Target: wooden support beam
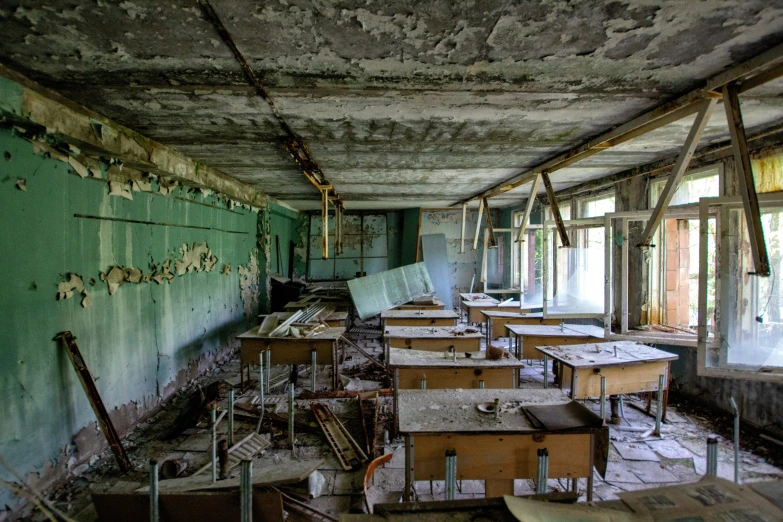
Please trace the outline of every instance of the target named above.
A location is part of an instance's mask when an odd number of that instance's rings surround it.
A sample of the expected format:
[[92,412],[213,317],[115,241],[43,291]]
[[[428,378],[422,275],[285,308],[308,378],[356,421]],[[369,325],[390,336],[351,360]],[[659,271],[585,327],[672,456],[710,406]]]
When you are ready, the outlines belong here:
[[[530,216],[537,194],[541,178],[540,174],[537,174],[533,181],[528,199],[520,228],[516,242],[521,242],[525,241],[524,236]],[[512,227],[513,229],[513,222]]]
[[483,202],[486,212],[487,229],[488,233],[489,241],[489,248],[498,248],[497,242],[496,240],[492,223],[491,214],[487,198],[483,198]]
[[547,171],[542,171],[540,176],[544,184],[551,211],[557,226],[562,245],[565,248],[570,248],[570,240],[561,216],[555,195]]
[[479,234],[483,211],[484,203],[483,198],[479,203],[478,215],[476,225],[475,235],[472,250],[477,250],[478,242],[479,238]]
[[770,267],[761,220],[761,214],[753,176],[746,136],[738,96],[738,87],[734,84],[730,84],[723,87],[724,105],[731,137],[739,186],[744,208],[754,266],[754,275],[770,276]]
[[464,200],[459,203],[498,195],[531,181],[535,175],[545,170],[551,173],[568,166],[608,148],[622,143],[697,112],[703,99],[710,97],[728,83],[748,77],[748,88],[756,87],[781,75],[783,71],[773,70],[783,63],[783,43],[747,61],[708,79],[702,87],[693,90],[673,100],[664,103],[582,144],[554,157],[535,167],[524,170],[496,185]]
[[323,189],[322,194],[322,259],[328,259],[328,202],[328,191]]
[[462,217],[461,236],[460,249],[460,253],[464,253],[465,232],[466,226],[466,220],[467,204],[463,202],[462,209]]
[[716,98],[708,98],[701,103],[701,107],[693,123],[689,133],[666,183],[665,187],[657,202],[656,206],[641,237],[638,247],[649,247],[654,233],[661,221],[691,160],[705,128],[718,101]]

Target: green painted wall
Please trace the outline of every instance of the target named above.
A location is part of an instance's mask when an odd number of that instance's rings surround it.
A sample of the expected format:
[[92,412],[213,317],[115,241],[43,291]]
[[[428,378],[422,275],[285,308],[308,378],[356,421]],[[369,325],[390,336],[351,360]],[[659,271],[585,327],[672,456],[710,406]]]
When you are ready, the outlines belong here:
[[[295,211],[274,203],[270,203],[269,210],[270,215],[271,237],[271,250],[270,271],[286,276],[288,276],[289,253],[289,242],[293,240],[296,244],[300,239],[297,230],[299,223],[299,213]],[[280,251],[280,262],[278,266],[276,251],[276,235],[279,239]]]
[[400,262],[400,266],[416,263],[416,252],[419,228],[420,208],[412,208],[403,210],[402,229],[402,236]]
[[[233,334],[247,328],[237,265],[247,266],[256,248],[257,214],[243,209],[229,210],[214,197],[205,198],[178,190],[168,197],[135,191],[133,201],[108,196],[107,183],[77,177],[66,164],[33,153],[31,144],[0,128],[0,207],[4,216],[0,236],[2,246],[0,308],[3,326],[0,330],[0,452],[19,472],[50,471],[49,466],[61,467],[68,457],[63,455],[63,446],[82,461],[103,437],[85,428],[96,419],[66,354],[52,339],[60,331],[72,330],[106,404],[121,431],[198,373],[210,366],[210,355],[234,343]],[[181,245],[206,242],[219,260],[214,271],[179,275],[169,283],[126,283],[110,296],[98,273],[115,265],[134,266],[148,273],[167,258],[178,258]],[[93,306],[82,309],[79,293],[67,300],[56,301],[57,286],[69,271],[84,277]],[[0,506],[14,502],[7,490],[0,488]],[[16,188],[17,178],[26,179],[26,192]],[[219,271],[225,262],[234,268],[227,276]],[[163,223],[155,224],[130,223],[122,220]],[[86,218],[77,215],[111,218],[115,220]],[[250,305],[254,317],[258,304]]]

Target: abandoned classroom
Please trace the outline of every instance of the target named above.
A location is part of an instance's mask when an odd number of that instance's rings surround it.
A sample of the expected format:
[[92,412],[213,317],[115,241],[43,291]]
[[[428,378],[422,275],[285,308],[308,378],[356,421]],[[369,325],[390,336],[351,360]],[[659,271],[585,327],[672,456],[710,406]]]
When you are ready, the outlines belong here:
[[0,3],[0,277],[0,521],[149,521],[618,520],[783,521],[783,0],[450,1],[4,0]]

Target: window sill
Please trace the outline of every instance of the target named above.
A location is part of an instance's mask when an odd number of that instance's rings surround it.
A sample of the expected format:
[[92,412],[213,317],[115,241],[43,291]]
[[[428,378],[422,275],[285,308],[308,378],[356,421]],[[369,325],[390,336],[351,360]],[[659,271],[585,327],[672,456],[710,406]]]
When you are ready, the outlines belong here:
[[[651,332],[637,331],[624,334],[619,334],[613,333],[609,334],[608,340],[613,340],[634,341],[649,344],[662,344],[697,348],[698,342],[697,334],[678,334],[662,332]],[[715,341],[710,337],[710,348]]]

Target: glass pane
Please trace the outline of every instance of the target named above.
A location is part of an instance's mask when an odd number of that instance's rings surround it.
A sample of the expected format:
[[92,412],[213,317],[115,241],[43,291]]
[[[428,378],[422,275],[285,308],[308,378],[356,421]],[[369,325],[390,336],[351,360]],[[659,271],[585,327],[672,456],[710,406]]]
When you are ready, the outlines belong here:
[[[578,244],[577,248],[559,248],[553,253],[556,261],[553,271],[557,273],[553,277],[550,271],[550,287],[551,302],[548,306],[548,314],[604,314],[604,285],[605,257],[603,244],[604,227],[570,231],[571,236],[577,235],[582,236],[582,240],[572,244]],[[558,248],[560,242],[555,231],[553,231]]]
[[[697,203],[701,197],[715,197],[720,196],[720,178],[718,168],[713,170],[684,176],[683,177],[672,198],[670,205],[681,205],[691,203]],[[666,184],[666,179],[653,182],[650,191],[650,205],[654,208]]]
[[729,265],[731,290],[728,303],[722,309],[727,311],[727,316],[720,321],[726,325],[725,343],[727,350],[727,363],[747,365],[754,367],[773,366],[783,366],[783,298],[779,279],[783,269],[781,250],[781,223],[783,219],[783,208],[761,210],[762,223],[771,269],[769,278],[750,275],[753,270],[752,257],[743,210],[732,210],[730,218],[731,223],[730,232],[731,251],[736,252],[737,256],[730,256]]
[[606,195],[588,199],[583,201],[583,218],[598,217],[615,211],[615,195]]

